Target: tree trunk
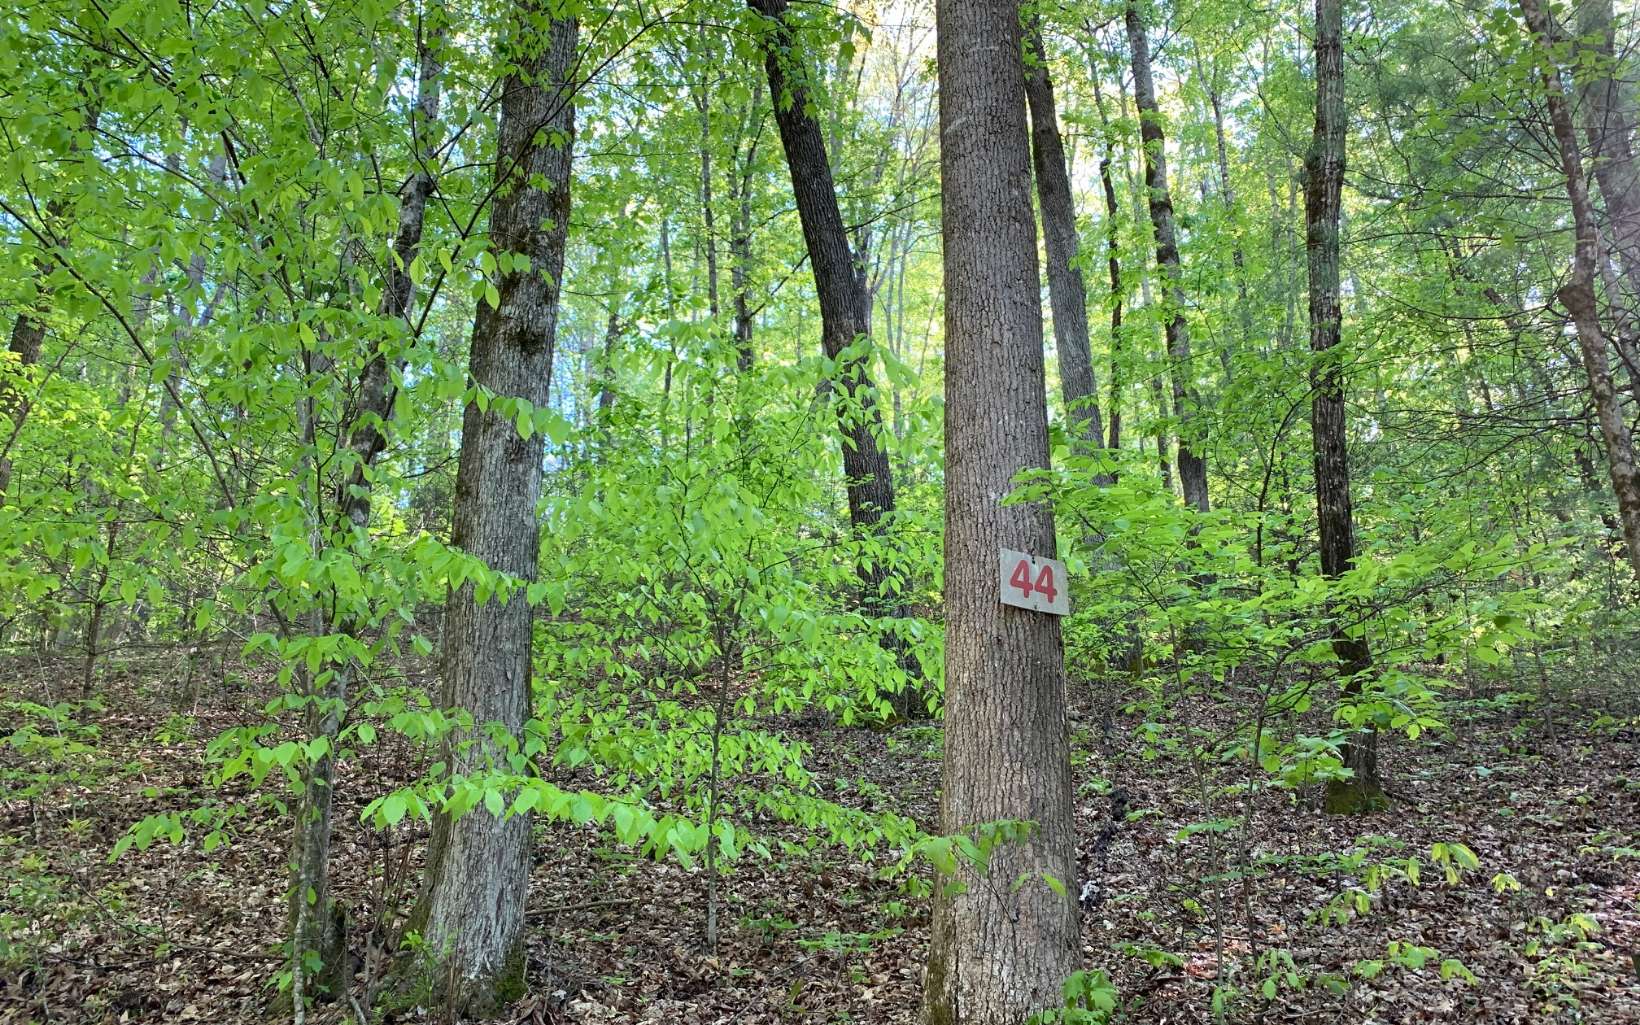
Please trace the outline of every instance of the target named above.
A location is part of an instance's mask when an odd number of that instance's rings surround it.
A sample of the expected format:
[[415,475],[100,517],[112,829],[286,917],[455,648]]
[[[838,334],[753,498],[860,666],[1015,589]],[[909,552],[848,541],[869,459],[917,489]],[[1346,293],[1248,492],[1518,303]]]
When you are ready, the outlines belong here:
[[1619,79],[1612,0],[1583,0],[1578,6],[1578,37],[1594,57],[1593,68],[1584,89],[1583,111],[1588,139],[1591,168],[1605,201],[1609,222],[1609,242],[1624,269],[1633,301],[1640,302],[1640,170],[1636,166],[1632,140],[1635,125]]
[[1085,283],[1077,261],[1079,245],[1072,192],[1062,140],[1058,129],[1055,97],[1046,62],[1039,17],[1032,17],[1026,35],[1025,88],[1030,112],[1031,150],[1045,243],[1049,288],[1062,397],[1071,432],[1093,449],[1104,449],[1105,439],[1091,354]]
[[[837,361],[848,347],[870,334],[869,303],[864,281],[848,242],[823,136],[800,76],[787,77],[795,50],[792,30],[785,20],[788,0],[748,0],[749,6],[770,21],[762,38],[767,78],[821,310],[823,348],[828,357]],[[882,424],[867,357],[855,354],[836,370],[849,401],[837,404],[851,526],[861,537],[881,537],[895,507],[893,475],[881,440]],[[893,577],[880,558],[863,560],[859,570],[864,610],[871,615],[900,617],[906,613]],[[890,699],[899,715],[915,715],[923,705],[911,688]],[[913,679],[920,670],[896,638],[884,641]]]
[[743,162],[738,162],[731,184],[732,198],[736,201],[730,243],[731,265],[731,282],[734,292],[734,333],[738,372],[745,373],[753,367],[755,356],[753,343],[754,313],[750,304],[752,189],[757,151],[763,123],[758,109],[762,99],[762,85],[760,81],[754,84],[754,93],[748,105],[747,126],[741,135],[748,140]]
[[711,136],[711,82],[703,80],[695,100],[697,107],[700,133],[699,152],[700,173],[699,197],[702,213],[703,239],[707,276],[708,311],[714,322],[719,314],[719,273],[713,187]]
[[1582,105],[1588,138],[1591,169],[1605,201],[1609,224],[1606,238],[1626,279],[1627,289],[1619,285],[1611,263],[1602,259],[1600,269],[1607,286],[1609,304],[1616,312],[1611,340],[1627,370],[1632,395],[1640,402],[1640,354],[1636,353],[1635,304],[1640,304],[1640,170],[1636,166],[1631,137],[1634,130],[1632,115],[1618,79],[1620,68],[1616,54],[1615,30],[1611,0],[1586,0],[1578,6],[1578,37],[1595,59],[1578,59],[1577,69],[1589,72]]
[[[1344,174],[1346,133],[1343,84],[1341,0],[1317,0],[1315,47],[1317,91],[1314,133],[1306,161],[1305,202],[1311,350],[1312,430],[1321,567],[1325,577],[1334,581],[1353,568],[1355,555],[1342,370],[1335,351],[1341,339],[1340,274],[1341,193]],[[1328,812],[1353,814],[1381,810],[1386,802],[1377,775],[1375,730],[1369,726],[1346,740],[1341,756],[1352,778],[1328,782],[1325,804]],[[1353,636],[1341,625],[1335,625],[1331,640],[1344,677],[1344,700],[1357,699],[1373,668],[1370,650],[1364,639]]]
[[1062,1005],[1062,984],[1080,965],[1080,946],[1062,646],[1058,618],[998,603],[998,546],[1048,556],[1056,551],[1052,510],[1043,504],[1001,505],[1017,472],[1048,465],[1041,314],[1018,6],[1005,0],[940,0],[936,12],[940,106],[946,357],[946,720],[940,832],[976,836],[985,823],[1032,822],[1029,834],[997,843],[983,873],[959,862],[956,887],[936,884],[923,1009],[924,1025],[1017,1025],[1036,1013]]
[[1125,8],[1125,21],[1133,65],[1135,102],[1139,114],[1149,212],[1156,244],[1156,256],[1162,284],[1162,300],[1166,310],[1165,330],[1170,364],[1174,410],[1179,423],[1178,472],[1185,502],[1200,512],[1208,512],[1209,505],[1205,459],[1195,451],[1201,440],[1194,435],[1200,401],[1194,384],[1188,325],[1184,314],[1185,298],[1174,213],[1168,183],[1164,133],[1154,90],[1146,29],[1136,4],[1130,1]]
[[[578,22],[553,18],[546,3],[525,3],[509,34],[518,51],[505,58],[518,67],[504,81],[490,235],[492,251],[528,257],[527,269],[510,268],[495,276],[500,305],[481,304],[472,332],[470,371],[474,383],[500,397],[521,397],[537,408],[547,407],[570,204],[571,154],[574,125],[570,75],[576,52]],[[413,917],[427,945],[423,981],[439,1001],[459,1015],[488,1016],[521,994],[524,983],[524,914],[530,870],[530,819],[526,814],[504,818],[476,809],[454,820],[443,814],[436,819],[421,905]],[[523,438],[511,418],[492,405],[486,412],[474,401],[465,408],[451,532],[452,545],[527,584],[536,577],[539,543],[536,507],[543,480],[543,441],[540,432]],[[516,739],[530,711],[532,611],[522,595],[480,603],[469,581],[451,593],[444,621],[441,706],[468,709],[476,724],[492,724]],[[450,740],[445,757],[451,772],[474,776],[506,761],[482,728]]]
[[1539,0],[1518,0],[1525,22],[1538,48],[1547,105],[1567,187],[1576,235],[1572,278],[1559,292],[1559,298],[1573,316],[1591,394],[1607,451],[1611,483],[1617,501],[1627,553],[1636,578],[1640,580],[1640,478],[1631,435],[1612,384],[1606,335],[1598,314],[1596,284],[1603,255],[1561,72],[1553,62],[1551,25]]
[[1109,290],[1111,345],[1110,398],[1108,405],[1109,427],[1106,444],[1114,450],[1121,447],[1121,406],[1124,298],[1120,264],[1118,207],[1111,168],[1111,158],[1108,153],[1099,160],[1100,175],[1105,204],[1107,259]]
[[[35,299],[33,309],[26,308],[17,315],[9,340],[9,351],[19,369],[33,366],[40,362],[46,328],[43,317],[50,304],[50,277],[58,265],[54,254],[48,251],[36,256],[34,261]],[[29,401],[17,383],[9,376],[14,370],[9,367],[5,374],[0,374],[0,414],[11,421],[13,439],[20,432],[29,412]],[[60,244],[59,232],[67,226],[64,221],[69,211],[67,199],[57,194],[48,199],[41,229]],[[86,92],[81,132],[72,137],[67,154],[72,159],[79,151],[79,134],[94,135],[100,119],[100,99]],[[0,455],[0,504],[8,493],[13,466],[9,452]]]
[[[293,960],[314,953],[323,967],[316,979],[318,992],[340,999],[349,982],[344,913],[331,900],[328,870],[333,820],[333,795],[336,749],[354,669],[351,658],[335,667],[308,699],[305,727],[310,739],[325,739],[325,753],[309,762],[293,831],[288,925],[294,945]],[[414,291],[408,268],[418,256],[428,198],[432,193],[445,26],[442,9],[430,6],[421,47],[417,100],[411,119],[414,168],[400,192],[399,218],[378,314],[394,322],[408,320]],[[372,470],[387,444],[385,431],[392,416],[396,389],[390,367],[403,368],[404,358],[379,343],[360,372],[353,408],[345,414],[346,461],[334,501],[337,517],[324,542],[346,546],[367,541],[371,517]],[[363,627],[354,615],[344,612],[332,625],[337,633],[357,639]]]
[[[1227,228],[1231,236],[1232,247],[1231,254],[1237,289],[1237,319],[1239,334],[1237,348],[1244,350],[1251,344],[1253,327],[1244,253],[1237,216],[1235,193],[1231,180],[1223,112],[1223,99],[1215,75],[1208,76],[1208,97],[1213,117],[1217,168],[1219,179],[1219,193]],[[1221,362],[1228,382],[1234,375],[1234,361],[1231,347],[1225,346],[1220,349]]]

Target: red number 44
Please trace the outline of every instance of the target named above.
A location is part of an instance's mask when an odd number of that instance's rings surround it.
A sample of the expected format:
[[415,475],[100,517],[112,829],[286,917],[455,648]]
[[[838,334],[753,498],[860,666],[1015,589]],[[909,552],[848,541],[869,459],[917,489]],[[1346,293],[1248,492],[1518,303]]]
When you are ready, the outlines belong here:
[[1018,588],[1024,597],[1028,598],[1034,593],[1040,593],[1051,603],[1057,596],[1052,567],[1048,564],[1043,566],[1033,582],[1029,561],[1022,559],[1016,564],[1009,581],[1012,586]]

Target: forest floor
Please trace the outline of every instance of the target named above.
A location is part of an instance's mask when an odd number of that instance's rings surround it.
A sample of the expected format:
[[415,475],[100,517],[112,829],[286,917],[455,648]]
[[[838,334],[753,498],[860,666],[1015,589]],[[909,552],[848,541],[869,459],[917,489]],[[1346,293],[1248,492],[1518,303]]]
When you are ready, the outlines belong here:
[[[1203,810],[1198,767],[1179,755],[1142,758],[1138,718],[1083,695],[1075,712],[1077,812],[1084,862],[1103,896],[1083,917],[1088,966],[1108,970],[1120,993],[1122,1023],[1215,1022],[1214,989],[1237,993],[1224,1010],[1230,1021],[1284,1023],[1640,1023],[1640,718],[1602,714],[1598,699],[1559,699],[1553,723],[1506,702],[1477,701],[1460,710],[1450,731],[1384,743],[1384,772],[1397,799],[1391,812],[1357,820],[1323,817],[1308,794],[1265,793],[1246,832],[1179,834],[1230,809]],[[0,749],[0,1022],[244,1022],[265,1020],[283,925],[287,820],[264,802],[236,822],[232,841],[207,853],[196,836],[107,860],[129,823],[147,814],[246,796],[209,787],[204,746],[225,728],[257,722],[265,685],[254,681],[177,709],[153,663],[113,671],[102,681],[101,710],[80,713],[52,752]],[[839,848],[738,862],[726,884],[720,950],[708,956],[701,939],[707,880],[701,870],[640,858],[595,828],[558,825],[541,828],[529,912],[532,991],[505,1020],[522,1022],[911,1023],[917,1018],[927,907],[873,865]],[[940,768],[938,732],[927,725],[872,731],[811,721],[785,724],[814,750],[810,763],[834,800],[901,811],[932,828]],[[345,765],[335,851],[338,896],[353,909],[353,945],[375,972],[369,924],[377,911],[406,903],[426,827],[383,834],[358,823],[362,803],[411,774],[409,760],[382,744]],[[49,699],[76,675],[72,665],[11,663],[0,678],[0,701]],[[1390,871],[1365,913],[1320,918],[1335,897],[1369,883],[1367,865],[1400,863],[1421,859],[1419,885]],[[1480,864],[1451,884],[1430,855],[1435,843],[1469,846]],[[1214,883],[1215,866],[1240,863],[1244,850],[1255,874]],[[1113,792],[1125,793],[1130,813],[1108,831]],[[335,1005],[308,1015],[309,1022],[340,1022],[349,1012]],[[1373,852],[1355,868],[1329,857],[1355,849]],[[1230,704],[1199,709],[1200,723],[1233,714]],[[1109,839],[1108,860],[1096,854],[1102,831]],[[1410,944],[1394,964],[1390,943]]]

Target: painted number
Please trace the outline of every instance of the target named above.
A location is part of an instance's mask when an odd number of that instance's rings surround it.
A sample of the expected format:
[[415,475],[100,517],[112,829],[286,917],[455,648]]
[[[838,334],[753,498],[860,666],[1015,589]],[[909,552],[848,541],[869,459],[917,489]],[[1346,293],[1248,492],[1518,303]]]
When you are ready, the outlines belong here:
[[1000,550],[998,582],[1000,601],[1004,604],[1054,615],[1068,615],[1070,611],[1064,563],[1056,560],[1004,548]]
[[1044,564],[1033,581],[1030,560],[1022,559],[1017,562],[1009,583],[1019,590],[1023,598],[1030,598],[1033,593],[1041,593],[1050,604],[1056,599],[1058,593],[1055,585],[1052,565]]

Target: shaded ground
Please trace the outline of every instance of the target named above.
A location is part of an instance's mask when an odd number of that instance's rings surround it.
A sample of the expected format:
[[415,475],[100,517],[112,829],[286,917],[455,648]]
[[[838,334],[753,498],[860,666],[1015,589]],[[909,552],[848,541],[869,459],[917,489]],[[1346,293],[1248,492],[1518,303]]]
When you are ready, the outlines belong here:
[[[1562,702],[1552,726],[1503,703],[1480,703],[1455,716],[1451,733],[1385,745],[1385,765],[1399,799],[1391,812],[1360,821],[1325,819],[1299,794],[1263,793],[1248,828],[1179,838],[1181,828],[1235,811],[1227,802],[1204,810],[1198,768],[1180,756],[1144,757],[1135,716],[1103,711],[1083,694],[1076,714],[1078,806],[1084,872],[1095,884],[1084,927],[1088,964],[1111,972],[1123,1000],[1120,1022],[1213,1022],[1214,989],[1224,986],[1231,1020],[1267,1022],[1640,1022],[1640,823],[1640,721]],[[165,662],[131,666],[103,682],[102,708],[0,750],[0,1022],[238,1022],[264,1019],[282,929],[286,822],[265,803],[233,822],[233,841],[206,852],[200,833],[107,863],[110,847],[138,817],[228,798],[205,785],[204,744],[227,727],[258,722],[266,681],[247,680],[177,710]],[[533,994],[514,1009],[513,1020],[584,1022],[915,1022],[926,925],[925,903],[879,875],[889,855],[869,865],[836,848],[742,860],[727,884],[718,954],[703,951],[704,873],[640,858],[594,828],[563,825],[542,829],[530,909]],[[357,824],[362,804],[414,772],[407,755],[384,744],[344,768],[336,848],[337,893],[350,907],[361,982],[379,973],[380,918],[410,901],[424,829],[380,833]],[[813,721],[788,726],[816,751],[812,764],[836,801],[905,812],[931,827],[939,774],[937,732],[923,725],[882,732],[834,729]],[[52,682],[78,678],[70,665],[9,665],[0,681],[0,700],[43,700]],[[1430,849],[1454,841],[1472,849],[1480,864],[1450,884]],[[1365,913],[1349,913],[1352,886],[1368,892]],[[1229,716],[1229,705],[1197,711],[1203,724]],[[309,1021],[342,1021],[343,1007],[310,1014]],[[1130,809],[1112,829],[1113,793]],[[1407,858],[1419,859],[1419,885],[1405,877]],[[1335,857],[1360,848],[1371,852],[1354,864]]]

